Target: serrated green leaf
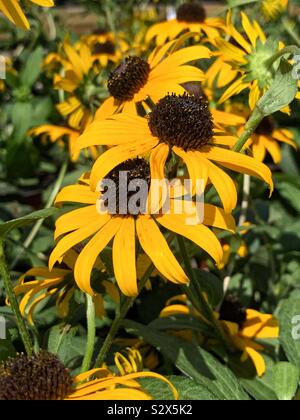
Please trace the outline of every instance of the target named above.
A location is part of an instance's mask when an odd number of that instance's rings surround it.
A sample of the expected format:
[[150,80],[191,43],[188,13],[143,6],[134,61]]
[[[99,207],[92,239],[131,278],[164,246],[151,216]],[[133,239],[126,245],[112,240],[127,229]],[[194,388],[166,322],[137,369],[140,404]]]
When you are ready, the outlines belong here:
[[124,323],[125,327],[132,333],[143,338],[147,342],[156,348],[167,358],[174,363],[177,368],[184,374],[191,378],[200,385],[206,388],[216,399],[223,400],[249,400],[248,396],[243,390],[239,382],[232,372],[227,367],[223,365],[213,356],[200,347],[182,340],[181,339],[157,332],[151,328],[142,325],[133,321],[126,320]]
[[293,365],[287,362],[280,362],[275,366],[273,374],[274,384],[274,389],[279,400],[292,400],[295,395],[297,391],[300,377],[299,369]]
[[281,305],[279,313],[280,329],[280,342],[284,350],[289,361],[300,369],[300,298],[291,298],[284,301]]
[[51,207],[51,208],[38,211],[35,212],[21,218],[12,220],[4,223],[0,223],[0,236],[3,236],[2,237],[12,230],[18,228],[31,224],[38,220],[47,218],[54,215],[56,212],[57,214],[58,209]]

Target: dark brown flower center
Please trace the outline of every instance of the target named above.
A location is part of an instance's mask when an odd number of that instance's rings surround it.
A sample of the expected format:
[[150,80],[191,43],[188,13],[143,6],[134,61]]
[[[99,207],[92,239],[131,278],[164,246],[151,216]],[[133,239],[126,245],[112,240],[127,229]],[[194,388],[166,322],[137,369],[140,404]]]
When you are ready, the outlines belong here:
[[72,385],[72,379],[69,372],[58,359],[57,357],[46,352],[42,352],[32,357],[21,355],[4,363],[0,364],[0,400],[63,400],[70,392]]
[[116,214],[125,216],[142,214],[146,212],[146,207],[151,178],[149,162],[144,159],[136,158],[127,161],[117,166],[115,169],[110,172],[102,183],[102,191],[104,204],[110,214]]
[[95,54],[106,54],[111,55],[115,54],[115,47],[114,43],[110,41],[107,41],[103,43],[96,43],[94,47],[93,52]]
[[150,115],[149,120],[149,127],[152,134],[163,142],[168,143],[171,147],[176,146],[181,148],[187,151],[200,150],[205,146],[212,142],[214,134],[213,130],[214,126],[212,117],[206,97],[185,94],[180,96],[172,95],[168,95],[159,101]]
[[271,135],[273,132],[275,128],[275,125],[273,119],[270,117],[265,117],[258,126],[255,131],[255,134],[260,135]]
[[142,87],[146,84],[150,73],[150,66],[147,62],[140,58],[135,56],[131,56],[122,61],[122,62],[111,74],[108,81],[108,89],[111,95],[116,99],[123,102],[132,100],[135,94],[139,92]]
[[201,3],[200,2],[197,2],[193,3],[185,3],[180,6],[177,11],[177,19],[179,22],[194,23],[203,23],[207,17],[205,9]]
[[220,312],[220,320],[232,322],[238,324],[240,328],[242,328],[247,318],[246,312],[246,308],[244,307],[236,296],[229,295],[225,299],[222,305],[219,314]]

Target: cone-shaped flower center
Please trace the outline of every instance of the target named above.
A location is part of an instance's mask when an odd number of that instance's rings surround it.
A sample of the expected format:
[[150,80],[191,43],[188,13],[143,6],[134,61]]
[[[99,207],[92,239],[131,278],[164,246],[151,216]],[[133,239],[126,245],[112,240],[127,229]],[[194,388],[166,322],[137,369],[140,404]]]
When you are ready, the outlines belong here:
[[149,162],[144,159],[137,158],[135,159],[128,160],[118,166],[108,174],[102,185],[102,191],[104,204],[110,214],[115,214],[127,216],[130,215],[136,215],[146,212],[146,207],[151,178],[150,173],[150,167]]
[[180,96],[172,95],[168,95],[159,101],[150,115],[149,120],[149,127],[152,134],[163,142],[168,143],[171,147],[176,146],[181,148],[186,151],[199,150],[204,146],[211,143],[214,135],[213,128],[214,126],[211,114],[206,97],[200,95],[194,96],[185,94]]
[[46,352],[42,352],[32,357],[21,355],[4,363],[0,364],[0,400],[63,400],[70,392],[72,384],[72,379],[69,372],[58,359],[57,357]]
[[241,303],[237,297],[230,295],[225,298],[225,299],[221,307],[220,312],[220,320],[232,322],[238,324],[240,328],[242,328],[247,318],[246,311],[246,309]]
[[99,43],[95,44],[93,52],[95,54],[106,54],[111,55],[115,54],[115,47],[114,43],[110,41],[107,41],[103,43]]
[[133,99],[135,94],[139,92],[140,90],[147,82],[150,71],[150,66],[147,62],[140,58],[135,56],[131,56],[122,61],[122,62],[111,74],[108,81],[108,89],[111,95],[116,99],[120,101],[129,101]]
[[202,23],[205,21],[206,17],[206,13],[205,9],[201,3],[199,2],[195,2],[197,3],[185,3],[180,6],[177,11],[177,19],[179,22],[194,23]]

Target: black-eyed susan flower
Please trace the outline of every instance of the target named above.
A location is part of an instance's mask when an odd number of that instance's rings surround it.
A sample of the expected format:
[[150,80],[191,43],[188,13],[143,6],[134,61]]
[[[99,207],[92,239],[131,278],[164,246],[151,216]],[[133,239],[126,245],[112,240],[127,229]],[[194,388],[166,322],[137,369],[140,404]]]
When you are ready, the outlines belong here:
[[[57,312],[62,319],[68,315],[70,302],[77,288],[73,273],[74,268],[78,255],[74,250],[70,250],[65,255],[63,261],[65,268],[55,268],[50,272],[47,267],[36,267],[31,269],[21,276],[14,290],[17,297],[22,296],[19,305],[21,313],[28,321],[32,325],[34,325],[34,311],[41,302],[46,301],[50,298],[54,298],[56,302]],[[97,315],[100,318],[104,316],[104,303],[102,295],[98,293],[94,295],[94,302]],[[101,283],[104,290],[118,302],[119,299],[117,290],[112,283],[105,280]]]
[[[285,46],[272,39],[267,39],[259,23],[255,20],[251,23],[246,14],[241,11],[241,20],[243,32],[237,30],[232,22],[231,15],[230,11],[227,16],[227,30],[231,38],[229,41],[221,38],[217,38],[216,42],[221,54],[221,59],[217,60],[217,64],[212,67],[211,72],[216,76],[220,78],[220,74],[217,73],[218,69],[222,70],[222,76],[230,85],[226,90],[219,101],[222,103],[233,96],[238,94],[247,89],[250,89],[249,100],[250,109],[253,109],[257,102],[263,94],[269,87],[272,82],[274,75],[275,65],[269,66],[268,59]],[[222,69],[222,62],[226,64]],[[211,77],[210,70],[207,77]]]
[[35,401],[42,400],[67,400],[71,401],[82,400],[151,400],[152,398],[142,387],[136,380],[144,377],[160,380],[168,384],[173,394],[175,400],[179,398],[177,391],[171,382],[161,375],[151,372],[136,372],[129,374],[117,374],[105,367],[89,371],[74,377],[70,373],[56,356],[44,351],[36,355],[29,357],[24,355],[20,355],[15,358],[0,364],[0,400],[31,400]]
[[156,45],[160,46],[164,45],[166,41],[175,39],[184,32],[192,32],[200,35],[205,34],[208,38],[213,40],[220,35],[220,34],[225,28],[225,23],[222,18],[208,17],[205,8],[201,2],[196,1],[194,2],[182,4],[177,10],[176,18],[155,24],[151,26],[146,35],[146,42],[149,43],[154,40]]
[[235,184],[231,177],[219,167],[219,165],[237,172],[259,177],[267,182],[272,191],[273,187],[272,174],[267,167],[251,157],[224,148],[235,144],[236,138],[215,129],[213,119],[207,103],[207,99],[202,96],[185,95],[167,95],[157,103],[148,117],[144,117],[124,114],[115,115],[109,119],[92,123],[75,145],[80,148],[85,148],[94,145],[102,145],[113,146],[96,160],[91,172],[91,189],[96,190],[99,180],[103,179],[113,168],[125,160],[149,153],[153,179],[165,179],[165,165],[171,152],[183,161],[186,165],[193,185],[203,179],[204,188],[209,181],[214,185],[220,197],[226,212],[230,213],[237,205],[237,193]]
[[65,58],[62,62],[64,66],[64,71],[54,76],[54,88],[65,92],[67,96],[64,101],[56,106],[61,115],[67,117],[69,126],[77,130],[82,130],[91,122],[94,113],[101,103],[101,98],[105,90],[99,80],[99,72],[94,67],[94,58],[90,48],[87,44],[80,42],[73,46],[66,40],[61,48]]
[[[295,149],[297,149],[297,145],[294,139],[294,133],[287,129],[278,127],[275,120],[270,116],[264,118],[249,139],[245,146],[245,149],[250,151],[254,158],[262,162],[264,161],[267,155],[270,155],[274,163],[277,164],[281,162],[282,157],[281,144],[287,144],[291,146]],[[243,116],[246,118],[250,115],[250,111],[244,104],[238,103],[233,103],[226,106],[226,108],[230,114]],[[243,124],[236,127],[239,133],[241,134],[243,130]]]
[[[0,0],[0,11],[13,23],[17,26],[25,30],[27,30],[31,27],[23,11],[19,0]],[[30,2],[43,7],[54,7],[54,0],[29,0]]]
[[263,357],[260,353],[264,351],[264,347],[256,340],[275,339],[279,338],[279,325],[277,320],[271,314],[264,314],[252,309],[247,309],[234,297],[230,296],[225,299],[219,312],[218,316],[234,348],[243,352],[241,360],[243,362],[250,358],[255,366],[258,376],[263,376],[266,370],[266,365]]
[[[125,295],[135,297],[138,293],[138,287],[136,263],[136,253],[140,247],[149,257],[159,272],[167,279],[176,284],[187,284],[189,280],[183,269],[173,254],[168,241],[160,230],[162,228],[188,238],[208,253],[219,265],[223,256],[221,244],[217,238],[207,226],[213,226],[228,230],[234,231],[235,225],[233,217],[225,214],[224,210],[210,205],[204,205],[203,223],[197,225],[197,208],[191,201],[188,211],[182,199],[170,199],[170,205],[167,212],[158,212],[156,206],[153,212],[148,193],[150,185],[150,164],[144,159],[136,158],[122,163],[108,174],[107,179],[116,185],[115,196],[116,204],[114,209],[109,206],[105,209],[98,211],[105,200],[102,192],[92,190],[89,184],[82,183],[64,188],[56,199],[56,204],[72,202],[81,203],[81,207],[60,217],[56,224],[55,237],[58,241],[50,257],[49,264],[51,270],[55,263],[61,259],[66,252],[77,244],[89,239],[80,254],[75,264],[74,275],[79,288],[89,294],[94,295],[90,279],[93,268],[99,254],[112,242],[113,267],[118,286]],[[130,192],[121,202],[119,196],[121,189],[128,191],[130,184],[139,181],[146,187],[145,196],[139,197],[134,208],[134,193]],[[192,225],[189,221],[192,216],[196,222]],[[126,180],[120,176],[126,172]]]
[[264,16],[268,21],[275,20],[278,18],[287,10],[289,2],[288,0],[261,0],[261,6],[260,4],[261,10]]
[[126,42],[121,34],[116,35],[110,32],[96,31],[92,35],[82,36],[81,41],[87,43],[91,50],[94,57],[95,62],[99,62],[101,68],[107,67],[110,62],[115,63],[121,60],[128,50],[130,45]]
[[181,84],[194,81],[204,81],[204,75],[203,71],[194,66],[187,64],[193,61],[210,58],[210,53],[209,49],[203,46],[193,46],[180,49],[176,51],[172,51],[175,41],[171,41],[160,48],[155,48],[146,61],[138,56],[130,56],[124,59],[121,63],[111,74],[108,81],[108,87],[111,97],[104,102],[97,113],[97,117],[107,117],[118,111],[136,114],[136,104],[141,103],[149,97],[155,102],[164,96],[169,92],[173,92],[182,95],[185,91]]
[[246,146],[250,148],[252,152],[253,157],[263,162],[268,154],[272,157],[273,162],[276,164],[280,163],[282,159],[282,155],[281,148],[280,144],[284,143],[289,145],[296,149],[297,149],[297,145],[294,139],[294,134],[290,130],[282,128],[277,128],[275,122],[272,117],[268,117],[263,119],[247,143]]

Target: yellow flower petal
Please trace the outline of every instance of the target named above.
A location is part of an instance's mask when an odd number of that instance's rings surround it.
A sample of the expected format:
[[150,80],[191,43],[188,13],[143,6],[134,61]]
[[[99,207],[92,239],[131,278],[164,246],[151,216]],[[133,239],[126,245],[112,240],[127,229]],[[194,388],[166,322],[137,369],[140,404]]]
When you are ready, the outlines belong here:
[[[91,274],[93,268],[95,263],[98,256],[111,240],[117,233],[122,223],[122,218],[118,217],[111,218],[107,223],[98,228],[99,232],[92,238],[81,252],[79,256],[75,265],[74,275],[77,284],[80,289],[84,292],[93,296],[95,293],[92,289],[90,284]],[[110,216],[104,216],[103,220],[107,220]]]
[[133,217],[128,217],[123,220],[119,230],[115,237],[113,245],[113,263],[115,276],[119,287],[124,295],[129,296],[137,296],[138,294],[136,263],[135,231],[135,222]]
[[150,216],[144,215],[138,217],[137,222],[137,231],[139,240],[142,247],[145,252],[153,262],[157,269],[170,281],[177,284],[187,284],[189,280],[170,249],[168,244],[155,222]]

